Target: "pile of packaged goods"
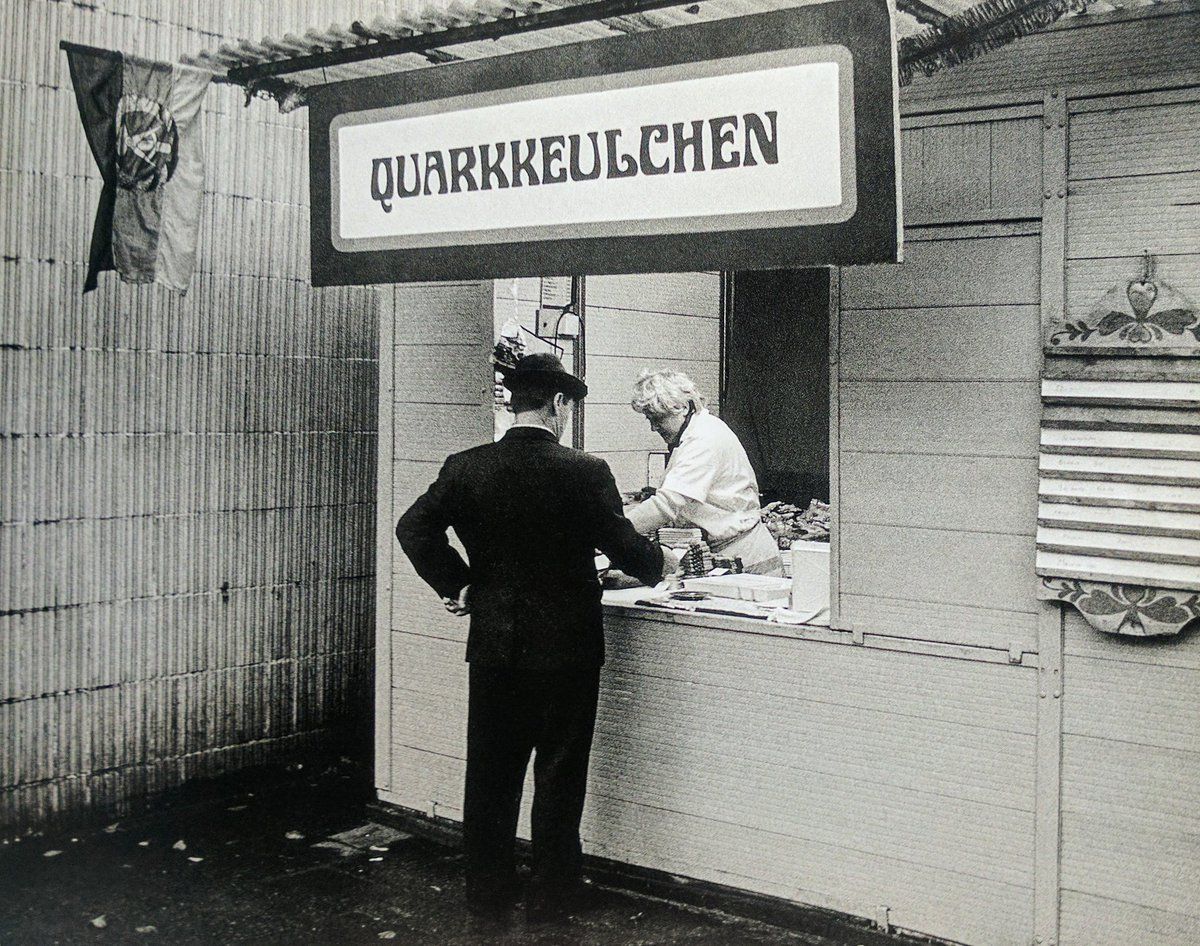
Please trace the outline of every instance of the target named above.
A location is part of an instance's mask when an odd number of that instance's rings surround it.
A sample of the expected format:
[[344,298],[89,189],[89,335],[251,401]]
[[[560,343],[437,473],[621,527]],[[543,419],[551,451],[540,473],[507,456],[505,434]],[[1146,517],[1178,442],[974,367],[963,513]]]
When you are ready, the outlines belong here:
[[521,337],[521,327],[517,319],[509,319],[503,326],[493,350],[492,362],[497,371],[503,371],[513,369],[526,352],[526,346],[524,341]]
[[762,519],[781,550],[790,549],[794,541],[828,542],[830,526],[830,507],[828,503],[813,499],[805,510],[794,505],[782,502],[773,502],[762,508]]
[[682,528],[662,527],[657,530],[655,537],[659,544],[665,546],[676,549],[688,549],[702,542],[703,534],[699,528]]
[[707,576],[714,569],[714,558],[707,543],[700,541],[692,545],[684,554],[680,564],[685,578],[693,578]]

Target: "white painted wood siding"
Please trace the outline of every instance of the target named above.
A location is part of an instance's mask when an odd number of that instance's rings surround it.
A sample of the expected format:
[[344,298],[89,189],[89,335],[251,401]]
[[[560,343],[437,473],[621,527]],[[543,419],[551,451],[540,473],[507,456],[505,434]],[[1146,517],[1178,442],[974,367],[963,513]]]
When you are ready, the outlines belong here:
[[[1200,633],[1193,627],[1172,638],[1141,641],[1101,634],[1070,609],[1066,610],[1063,725],[1061,942],[1066,946],[1179,946],[1200,942],[1200,909],[1195,893],[1200,880],[1200,720]],[[1072,546],[1071,554],[1039,552],[1040,570],[1112,576],[1118,580],[1200,590],[1200,483],[1193,460],[1200,445],[1200,365],[1184,359],[1107,357],[1089,360],[1062,357],[1049,364],[1042,438],[1043,468],[1057,467],[1057,477],[1042,479],[1039,543]],[[1194,85],[1171,92],[1081,100],[1071,106],[1071,189],[1067,218],[1067,316],[1084,316],[1114,286],[1140,276],[1143,247],[1155,254],[1155,275],[1196,299],[1200,290],[1195,178],[1200,168],[1196,121],[1200,90]],[[1195,38],[1200,18],[1194,14],[1187,21]]]
[[843,269],[839,380],[840,418],[840,589],[843,621],[864,631],[905,626],[908,637],[1036,650],[1036,624],[1032,582],[1037,472],[1039,317],[1039,240],[1028,227],[929,228],[910,234],[904,265]]
[[1200,908],[1195,893],[1200,877],[1200,708],[1200,637],[1195,630],[1168,640],[1143,641],[1098,634],[1074,611],[1067,611],[1064,697],[1062,901],[1062,943],[1068,946],[1189,946],[1200,940]]
[[[377,633],[376,786],[399,804],[427,811],[426,776],[395,768],[411,747],[428,751],[448,748],[436,729],[422,726],[433,701],[412,683],[423,667],[421,648],[394,649],[392,645],[398,634],[422,635],[415,640],[436,641],[442,635],[465,644],[467,621],[446,614],[436,594],[419,578],[397,545],[393,531],[397,519],[436,477],[446,455],[493,440],[491,347],[493,343],[493,288],[490,282],[418,284],[389,288],[384,315],[392,327],[382,335],[390,344],[381,357],[386,381],[381,386],[381,414],[391,421],[385,436],[387,455],[380,463],[378,541],[380,568],[387,570],[388,584],[379,594],[380,620]],[[465,666],[461,664],[461,680],[446,667],[439,673],[440,711],[465,734]]]
[[650,455],[666,453],[664,443],[630,407],[633,382],[642,369],[673,368],[691,375],[715,412],[719,412],[720,278],[715,272],[618,276],[592,276],[586,280],[586,375],[589,388],[583,441],[587,450],[604,458],[611,466],[621,491],[632,491],[647,485]]
[[[610,618],[608,649],[584,827],[585,847],[591,853],[866,916],[887,903],[895,924],[967,942],[1012,944],[1027,943],[1031,907],[1034,673],[1025,668],[850,647],[629,617]],[[461,818],[465,692],[463,644],[459,638],[396,633],[392,647],[405,679],[407,716],[394,724],[393,793],[408,806]]]

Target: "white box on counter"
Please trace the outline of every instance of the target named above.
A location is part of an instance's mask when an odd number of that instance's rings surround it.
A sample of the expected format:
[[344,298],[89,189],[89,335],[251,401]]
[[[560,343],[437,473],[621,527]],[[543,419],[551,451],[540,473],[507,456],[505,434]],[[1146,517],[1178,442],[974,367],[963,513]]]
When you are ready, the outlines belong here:
[[701,591],[715,596],[754,602],[775,602],[788,597],[792,586],[787,579],[749,574],[729,574],[684,580],[685,589],[691,591]]
[[793,543],[790,553],[792,575],[791,584],[791,609],[800,612],[812,613],[827,612],[830,604],[830,544],[826,542],[807,542],[799,541]]

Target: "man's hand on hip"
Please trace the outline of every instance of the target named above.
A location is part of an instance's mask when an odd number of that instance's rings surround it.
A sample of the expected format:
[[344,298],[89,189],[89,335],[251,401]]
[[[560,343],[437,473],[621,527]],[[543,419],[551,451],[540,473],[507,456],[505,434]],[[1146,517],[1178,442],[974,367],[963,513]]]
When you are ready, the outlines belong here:
[[447,611],[452,614],[458,616],[464,616],[469,615],[470,611],[469,600],[469,585],[462,588],[457,598],[445,597],[441,598]]

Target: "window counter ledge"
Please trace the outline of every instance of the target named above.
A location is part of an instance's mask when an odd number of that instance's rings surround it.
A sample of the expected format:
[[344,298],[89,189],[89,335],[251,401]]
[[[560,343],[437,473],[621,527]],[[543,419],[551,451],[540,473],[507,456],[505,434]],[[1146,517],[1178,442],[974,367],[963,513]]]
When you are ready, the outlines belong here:
[[606,627],[615,622],[637,622],[721,630],[735,633],[818,642],[997,664],[1007,664],[1025,667],[1036,667],[1037,654],[1032,652],[1013,653],[1006,649],[968,644],[935,641],[870,632],[860,634],[850,630],[839,630],[820,625],[776,623],[759,618],[680,611],[636,603],[637,599],[653,593],[647,588],[604,591],[603,602]]
[[718,614],[679,610],[637,603],[638,599],[654,594],[653,589],[643,588],[607,590],[603,593],[603,602],[606,618],[621,616],[643,620],[656,620],[664,623],[721,629],[739,633],[750,633],[776,637],[795,638],[843,643],[851,643],[852,632],[834,630],[825,625],[775,622],[762,618],[746,616]]

